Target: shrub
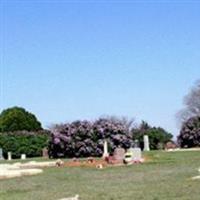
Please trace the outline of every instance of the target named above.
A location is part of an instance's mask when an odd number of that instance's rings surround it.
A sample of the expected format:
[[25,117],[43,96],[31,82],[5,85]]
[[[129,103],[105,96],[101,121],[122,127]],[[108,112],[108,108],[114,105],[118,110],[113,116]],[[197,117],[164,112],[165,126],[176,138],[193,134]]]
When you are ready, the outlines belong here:
[[49,145],[49,155],[52,157],[78,157],[97,156],[101,156],[103,153],[103,145],[105,138],[108,142],[109,149],[111,152],[118,146],[122,147],[127,148],[131,146],[131,138],[129,135],[129,131],[126,126],[118,120],[112,120],[108,118],[100,118],[93,123],[88,121],[77,121],[70,123],[63,124],[54,126],[52,129],[51,139]]
[[44,130],[42,131],[34,132],[22,131],[12,132],[8,132],[0,133],[0,146],[3,150],[4,157],[6,158],[7,156],[7,152],[12,152],[12,157],[15,158],[20,158],[21,153],[22,154],[26,154],[28,158],[29,157],[34,157],[41,156],[42,154],[42,150],[43,148],[48,146],[49,134],[49,132]]
[[183,123],[180,133],[180,135],[178,137],[178,143],[179,143],[181,147],[189,147],[187,148],[194,147],[200,147],[200,116],[195,116],[197,117],[191,117],[190,119]]

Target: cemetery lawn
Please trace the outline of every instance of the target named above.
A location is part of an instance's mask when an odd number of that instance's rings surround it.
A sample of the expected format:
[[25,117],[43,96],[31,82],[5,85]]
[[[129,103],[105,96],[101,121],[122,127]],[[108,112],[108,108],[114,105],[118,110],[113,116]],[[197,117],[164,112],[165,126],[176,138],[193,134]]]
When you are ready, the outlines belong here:
[[91,168],[52,168],[44,169],[44,174],[29,177],[25,177],[6,180],[0,180],[0,200],[57,200],[61,198],[73,196],[76,194],[80,194],[80,200],[200,200],[200,180],[191,180],[191,177],[199,175],[197,169],[200,168],[200,151],[194,152],[169,152],[153,151],[146,154],[151,160],[147,163],[143,164],[137,164],[133,166],[119,167],[111,167],[100,170]]

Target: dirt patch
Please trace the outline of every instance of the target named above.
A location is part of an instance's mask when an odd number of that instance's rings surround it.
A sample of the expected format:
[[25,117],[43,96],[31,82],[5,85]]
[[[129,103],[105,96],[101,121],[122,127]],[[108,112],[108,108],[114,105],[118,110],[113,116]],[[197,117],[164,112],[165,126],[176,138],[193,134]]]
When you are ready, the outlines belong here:
[[109,165],[108,164],[106,161],[102,160],[100,160],[92,158],[88,158],[87,160],[82,161],[78,159],[73,159],[70,161],[65,162],[63,166],[66,167],[86,167],[99,168],[103,168]]

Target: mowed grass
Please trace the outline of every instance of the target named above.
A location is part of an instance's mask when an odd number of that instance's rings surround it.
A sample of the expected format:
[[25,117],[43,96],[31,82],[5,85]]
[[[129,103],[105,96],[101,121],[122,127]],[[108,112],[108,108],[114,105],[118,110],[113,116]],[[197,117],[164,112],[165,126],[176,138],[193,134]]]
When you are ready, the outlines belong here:
[[79,193],[80,197],[80,200],[200,200],[200,180],[191,180],[191,177],[199,174],[197,170],[200,166],[200,152],[166,152],[154,151],[146,154],[151,159],[148,163],[142,164],[137,164],[133,166],[117,167],[111,167],[101,170],[90,168],[51,168],[45,169],[43,174],[35,176],[18,178],[6,180],[0,180],[0,200],[56,200],[60,198],[69,197]]

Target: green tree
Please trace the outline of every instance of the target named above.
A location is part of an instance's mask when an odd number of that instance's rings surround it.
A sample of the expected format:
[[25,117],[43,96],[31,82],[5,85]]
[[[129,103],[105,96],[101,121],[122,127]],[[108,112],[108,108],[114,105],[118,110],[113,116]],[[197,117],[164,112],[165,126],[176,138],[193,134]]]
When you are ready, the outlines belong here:
[[132,131],[133,138],[134,140],[138,140],[141,147],[142,148],[144,147],[143,138],[144,135],[148,135],[149,136],[150,146],[151,149],[160,149],[164,147],[164,144],[171,140],[173,136],[165,130],[163,128],[159,127],[151,127],[147,122],[143,121],[142,122],[138,128],[133,128]]
[[27,111],[23,108],[19,107],[11,107],[13,108],[9,108],[2,111],[0,115],[0,132],[18,131],[22,130],[33,131],[43,130],[42,129],[41,123],[37,120],[36,116],[31,113]]

